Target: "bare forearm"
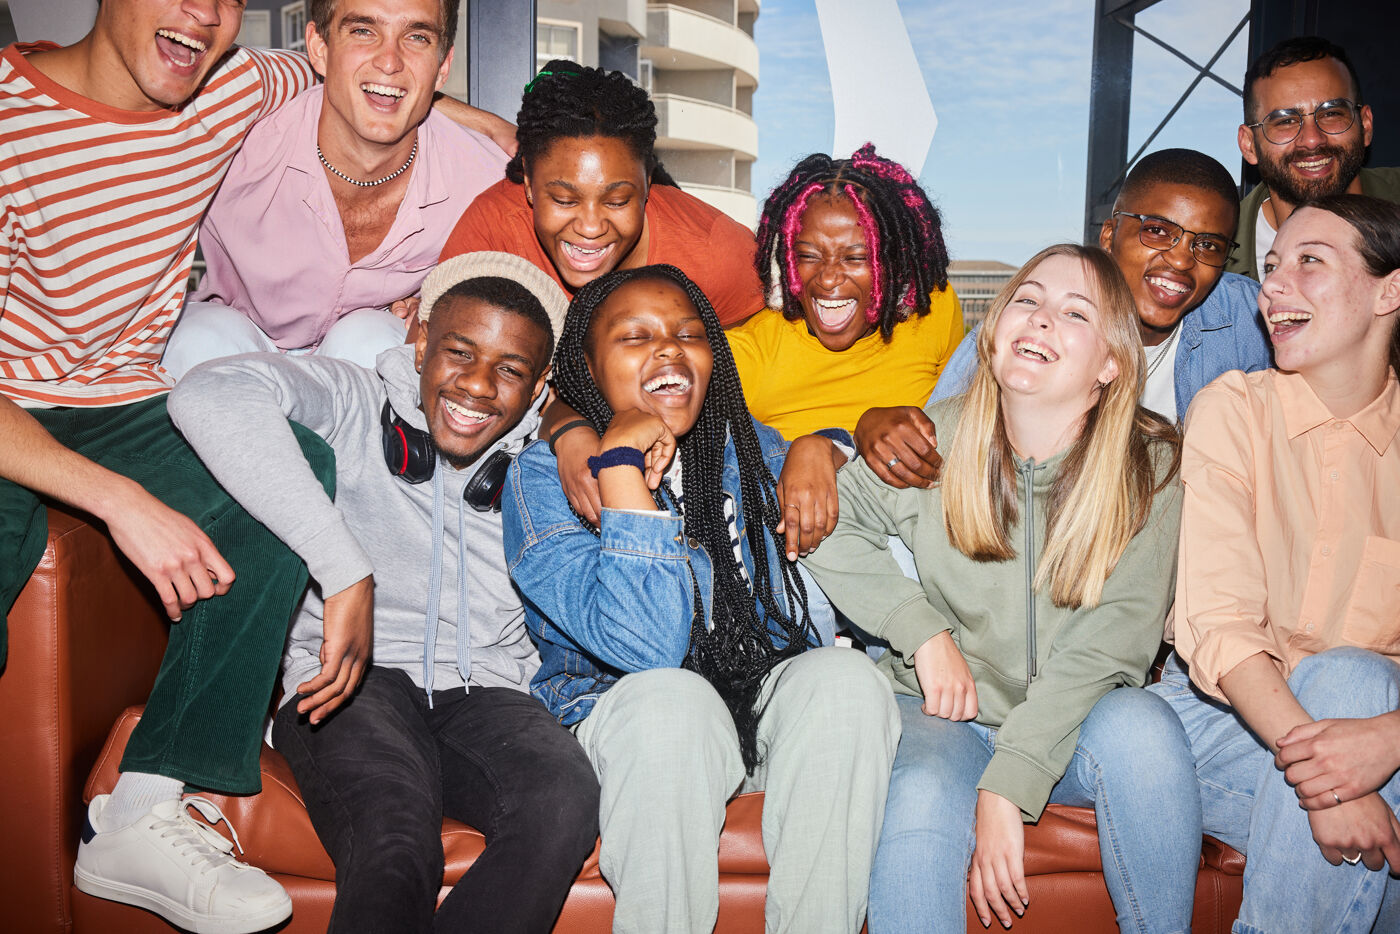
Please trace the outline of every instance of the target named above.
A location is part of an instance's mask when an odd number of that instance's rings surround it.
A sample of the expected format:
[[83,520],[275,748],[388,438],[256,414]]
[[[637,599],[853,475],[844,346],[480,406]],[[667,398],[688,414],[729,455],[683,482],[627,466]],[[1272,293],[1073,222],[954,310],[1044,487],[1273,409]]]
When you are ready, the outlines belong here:
[[1271,750],[1278,752],[1278,740],[1295,727],[1314,721],[1298,701],[1274,663],[1266,654],[1258,653],[1244,660],[1219,679],[1219,686],[1231,705],[1250,727],[1259,739],[1267,744]]
[[59,443],[32,415],[10,400],[0,396],[0,476],[19,485],[105,519],[118,499],[133,492],[134,482],[99,465]]
[[517,148],[514,124],[496,114],[472,106],[439,92],[434,99],[434,109],[460,125],[476,131],[488,137],[509,155],[513,156]]

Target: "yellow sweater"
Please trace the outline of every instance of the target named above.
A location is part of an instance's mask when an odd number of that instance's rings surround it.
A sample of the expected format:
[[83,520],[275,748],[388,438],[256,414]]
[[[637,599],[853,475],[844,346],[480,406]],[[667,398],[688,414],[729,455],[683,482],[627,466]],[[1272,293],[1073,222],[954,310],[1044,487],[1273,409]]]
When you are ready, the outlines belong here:
[[964,335],[962,308],[953,288],[930,294],[930,313],[897,324],[888,344],[878,332],[865,336],[844,352],[830,352],[809,332],[803,320],[786,320],[779,311],[767,309],[727,332],[750,412],[790,440],[822,428],[837,427],[853,431],[860,416],[871,406],[925,405],[941,372]]

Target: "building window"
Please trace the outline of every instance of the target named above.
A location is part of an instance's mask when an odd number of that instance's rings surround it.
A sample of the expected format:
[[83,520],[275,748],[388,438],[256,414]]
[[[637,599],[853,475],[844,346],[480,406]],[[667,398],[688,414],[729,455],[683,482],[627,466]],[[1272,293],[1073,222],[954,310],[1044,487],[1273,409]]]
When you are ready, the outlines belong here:
[[537,70],[542,69],[551,59],[567,59],[578,63],[582,27],[581,23],[544,20],[538,20],[536,46]]
[[243,16],[240,30],[236,38],[236,42],[239,46],[264,48],[271,47],[272,43],[271,34],[271,12],[267,10],[245,10]]
[[281,9],[282,31],[283,44],[286,49],[305,51],[305,35],[307,18],[305,1],[285,4]]
[[638,84],[650,94],[653,89],[654,75],[652,59],[639,59]]

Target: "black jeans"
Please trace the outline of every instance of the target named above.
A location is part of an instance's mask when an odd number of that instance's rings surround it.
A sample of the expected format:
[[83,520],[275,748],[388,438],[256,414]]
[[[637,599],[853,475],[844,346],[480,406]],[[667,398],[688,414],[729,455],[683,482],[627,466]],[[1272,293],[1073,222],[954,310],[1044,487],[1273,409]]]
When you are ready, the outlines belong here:
[[[597,833],[599,787],[592,768],[579,743],[530,694],[507,688],[435,691],[431,710],[424,692],[401,670],[371,667],[354,699],[318,727],[311,727],[289,700],[278,713],[273,730],[275,745],[291,764],[316,830],[336,866],[337,891],[329,932],[549,932]],[[440,825],[444,816],[465,822],[485,834],[486,849],[434,913],[445,869]]]

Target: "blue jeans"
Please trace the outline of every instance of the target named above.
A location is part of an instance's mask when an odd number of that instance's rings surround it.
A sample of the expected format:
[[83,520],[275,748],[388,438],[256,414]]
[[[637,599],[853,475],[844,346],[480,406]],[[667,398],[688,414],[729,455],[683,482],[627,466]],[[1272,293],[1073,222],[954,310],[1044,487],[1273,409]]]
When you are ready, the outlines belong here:
[[[1188,756],[1170,754],[1171,748],[1186,749],[1181,725],[1166,703],[1141,689],[1119,687],[1099,699],[1082,726],[1072,761],[1050,796],[1051,803],[1095,807],[1105,876],[1122,932],[1182,932],[1189,928],[1200,847],[1200,810]],[[903,733],[894,764],[883,829],[872,873],[869,916],[871,934],[894,932],[962,932],[966,930],[967,874],[975,840],[976,785],[993,753],[997,731],[974,722],[953,722],[923,714],[919,697],[898,696]],[[1175,747],[1154,742],[1157,735],[1176,735]]]
[[[1363,865],[1334,867],[1325,861],[1312,837],[1309,820],[1268,749],[1228,705],[1213,700],[1194,687],[1175,652],[1169,659],[1160,683],[1149,688],[1170,703],[1185,727],[1198,781],[1205,831],[1247,854],[1243,904],[1233,930],[1238,934],[1400,931],[1400,885],[1384,871],[1372,872]],[[1372,717],[1400,707],[1400,666],[1379,654],[1346,646],[1322,652],[1298,663],[1287,684],[1304,708],[1315,719]],[[1400,801],[1400,777],[1393,776],[1380,792],[1393,810]]]

